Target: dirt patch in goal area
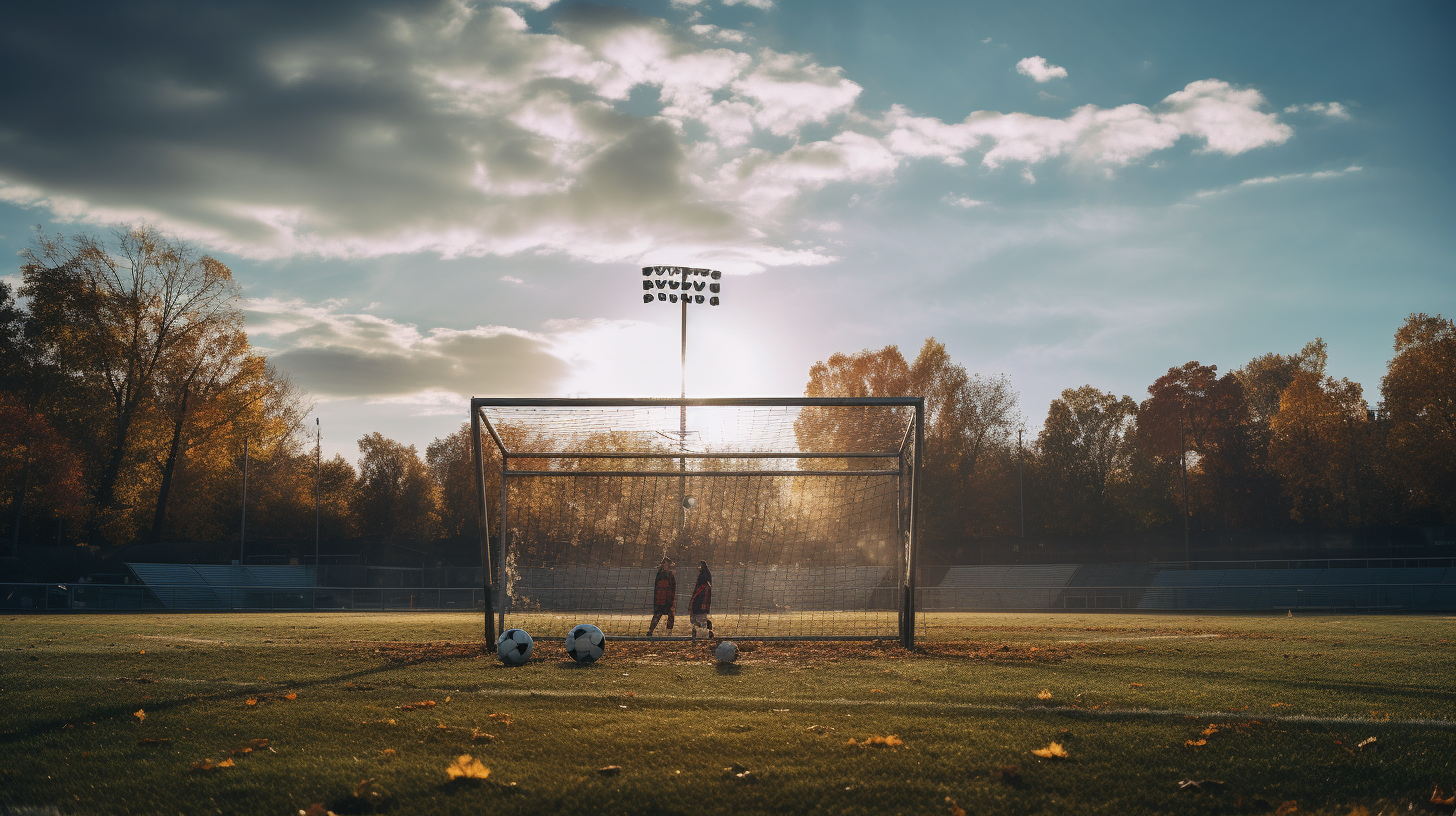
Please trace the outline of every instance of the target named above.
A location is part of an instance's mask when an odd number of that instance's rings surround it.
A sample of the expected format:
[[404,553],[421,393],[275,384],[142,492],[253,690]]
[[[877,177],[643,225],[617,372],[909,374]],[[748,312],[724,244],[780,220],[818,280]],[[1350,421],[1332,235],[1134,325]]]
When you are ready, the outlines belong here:
[[[927,643],[908,650],[893,641],[841,641],[827,642],[797,641],[737,641],[740,663],[769,663],[800,664],[812,661],[887,660],[977,660],[1000,662],[1056,663],[1087,653],[1107,654],[1106,644],[1085,644],[1079,643],[1031,646],[1027,644],[983,641],[943,641]],[[350,651],[368,653],[396,663],[413,664],[446,660],[480,659],[494,656],[493,650],[483,651],[480,642],[352,642]],[[705,641],[694,643],[668,642],[616,641],[610,643],[609,654],[612,659],[654,664],[697,663],[717,662],[714,653],[718,641]],[[559,660],[560,654],[538,648],[531,662]]]

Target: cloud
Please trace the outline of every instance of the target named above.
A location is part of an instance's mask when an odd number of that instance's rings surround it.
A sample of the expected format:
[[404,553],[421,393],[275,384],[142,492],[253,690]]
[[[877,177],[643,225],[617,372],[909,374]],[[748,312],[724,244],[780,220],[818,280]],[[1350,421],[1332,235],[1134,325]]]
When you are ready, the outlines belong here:
[[[1154,106],[1080,107],[1064,119],[975,110],[958,123],[917,116],[903,106],[865,112],[859,83],[811,56],[758,47],[743,32],[702,25],[683,27],[621,8],[576,4],[560,10],[549,31],[537,31],[511,6],[448,2],[311,5],[307,14],[280,0],[243,0],[218,8],[166,0],[145,16],[124,3],[105,6],[79,20],[34,3],[0,28],[0,74],[17,77],[0,112],[0,201],[47,210],[59,221],[107,225],[146,220],[214,250],[256,259],[308,255],[349,258],[430,251],[448,257],[552,252],[591,262],[666,260],[714,264],[732,273],[830,262],[827,249],[796,247],[780,225],[809,217],[806,195],[835,185],[884,186],[908,163],[929,157],[950,165],[1031,166],[1061,158],[1116,168],[1192,136],[1207,151],[1231,155],[1287,140],[1292,131],[1264,108],[1262,94],[1213,79],[1194,82]],[[1049,77],[1064,70],[1033,57],[1034,70]],[[545,9],[548,0],[529,0],[516,6]]]
[[1063,67],[1050,64],[1040,55],[1021,59],[1016,65],[1017,72],[1031,78],[1038,83],[1044,83],[1057,78],[1066,78],[1068,74],[1067,70]]
[[245,302],[249,334],[275,365],[291,375],[302,387],[325,398],[363,397],[407,402],[417,399],[427,403],[442,393],[464,396],[485,393],[511,395],[550,393],[569,373],[570,365],[555,353],[551,336],[500,326],[478,327],[467,330],[437,328],[422,332],[415,326],[359,312],[345,312],[341,301],[313,304],[301,301],[264,298]]
[[1083,161],[1116,166],[1130,164],[1158,150],[1167,149],[1185,136],[1204,140],[1204,151],[1232,155],[1288,140],[1293,130],[1278,121],[1276,114],[1264,112],[1265,99],[1257,90],[1237,88],[1219,80],[1200,80],[1166,97],[1155,109],[1132,103],[1109,109],[1085,104],[1063,119],[1021,113],[973,112],[962,123],[946,123],[937,119],[915,116],[905,107],[894,105],[880,123],[888,132],[885,142],[894,152],[911,157],[935,157],[952,164],[964,163],[961,154],[973,149],[985,149],[981,164],[992,169],[1010,162],[1037,164],[1064,155]]
[[506,275],[507,276],[502,276],[499,280],[503,282],[518,284],[524,284],[524,280],[520,278],[512,276]]
[[1224,187],[1199,191],[1194,194],[1193,198],[1207,198],[1224,194],[1245,187],[1269,185],[1301,180],[1321,180],[1335,178],[1363,171],[1363,167],[1358,165],[1351,165],[1342,169],[1286,174],[1275,176],[1258,177],[1244,180],[1238,183]]
[[955,196],[948,194],[940,199],[945,203],[958,208],[968,209],[984,205],[986,202],[963,196]]
[[1352,116],[1346,106],[1338,102],[1317,102],[1311,103],[1287,106],[1283,111],[1287,113],[1298,113],[1305,112],[1319,114],[1335,120],[1344,121],[1352,120]]

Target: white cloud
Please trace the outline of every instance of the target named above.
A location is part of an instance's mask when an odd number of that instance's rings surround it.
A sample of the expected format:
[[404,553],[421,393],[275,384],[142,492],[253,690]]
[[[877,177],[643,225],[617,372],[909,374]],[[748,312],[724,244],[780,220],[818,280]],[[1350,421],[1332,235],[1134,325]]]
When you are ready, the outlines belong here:
[[774,0],[723,0],[724,5],[730,6],[739,5],[743,5],[762,10],[772,10],[775,6]]
[[1340,121],[1348,121],[1353,118],[1347,107],[1339,102],[1318,102],[1306,104],[1287,106],[1283,111],[1287,113],[1297,113],[1306,112],[1318,114]]
[[1031,78],[1038,83],[1044,83],[1057,78],[1066,78],[1069,72],[1063,67],[1050,64],[1041,55],[1021,59],[1016,65],[1017,72]]
[[520,278],[512,276],[506,275],[507,276],[502,276],[499,280],[503,282],[518,284],[524,284],[524,280]]
[[[889,185],[904,164],[922,158],[993,169],[1016,163],[1029,182],[1035,165],[1062,159],[1114,169],[1192,137],[1207,151],[1231,155],[1287,140],[1292,131],[1265,109],[1262,93],[1211,79],[1192,83],[1153,105],[1081,106],[1064,118],[974,110],[958,123],[916,115],[901,105],[866,113],[859,84],[809,55],[753,47],[744,33],[700,24],[687,28],[618,8],[580,4],[562,9],[550,33],[533,32],[513,8],[446,3],[436,8],[357,17],[351,25],[293,29],[272,17],[235,33],[223,58],[243,60],[247,68],[217,73],[230,79],[207,85],[163,75],[134,48],[90,80],[97,88],[140,88],[137,97],[94,97],[97,117],[139,105],[124,131],[103,142],[50,124],[62,97],[39,87],[0,114],[7,149],[0,153],[0,200],[48,210],[56,220],[108,225],[145,220],[213,249],[259,259],[311,255],[351,258],[426,251],[449,257],[554,252],[593,262],[635,261],[675,252],[738,272],[831,261],[828,250],[790,246],[778,224],[810,215],[798,209],[805,194],[836,185]],[[1038,57],[1017,67],[1040,81],[1066,72]],[[628,114],[627,104],[656,94],[656,111]],[[61,154],[77,159],[59,164],[45,157]]]
[[1253,178],[1244,180],[1238,183],[1224,187],[1199,191],[1194,194],[1193,198],[1207,198],[1224,194],[1241,188],[1248,187],[1269,185],[1301,180],[1321,180],[1335,178],[1363,171],[1363,167],[1358,165],[1351,165],[1342,169],[1286,174]]
[[974,199],[964,196],[955,196],[951,194],[947,194],[940,199],[945,203],[955,207],[967,209],[984,205],[984,201]]

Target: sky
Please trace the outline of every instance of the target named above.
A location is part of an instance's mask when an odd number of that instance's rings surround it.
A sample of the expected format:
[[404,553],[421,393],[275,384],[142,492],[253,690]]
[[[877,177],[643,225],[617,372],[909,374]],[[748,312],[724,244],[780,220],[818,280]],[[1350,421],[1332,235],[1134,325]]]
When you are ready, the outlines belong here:
[[0,273],[13,282],[34,232],[103,234],[129,224],[152,223],[226,262],[242,287],[248,335],[313,401],[327,452],[356,457],[355,439],[374,430],[421,448],[466,420],[468,396],[675,396],[679,387],[678,308],[641,302],[641,265],[678,264],[723,270],[722,305],[690,307],[687,378],[689,396],[802,395],[810,366],[832,354],[897,344],[909,358],[932,335],[971,373],[1009,376],[1033,434],[1060,390],[1086,384],[1141,400],[1154,378],[1193,359],[1228,371],[1265,352],[1293,353],[1317,336],[1329,343],[1329,374],[1361,382],[1374,405],[1395,329],[1410,312],[1456,313],[1456,237],[1452,207],[1456,8],[1451,3],[873,2],[866,0],[661,0],[598,5],[563,2],[152,2],[36,3],[9,9],[0,40],[0,206]]

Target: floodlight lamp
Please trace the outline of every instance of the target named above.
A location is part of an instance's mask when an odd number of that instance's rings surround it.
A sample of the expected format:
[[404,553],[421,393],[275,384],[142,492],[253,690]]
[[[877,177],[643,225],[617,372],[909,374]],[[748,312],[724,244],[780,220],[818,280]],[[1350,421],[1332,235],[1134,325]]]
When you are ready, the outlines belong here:
[[713,270],[711,273],[711,278],[714,280],[719,280],[722,275],[721,271]]
[[720,305],[720,298],[715,296],[709,299],[710,305],[715,306]]
[[715,293],[719,293],[721,288],[721,284],[717,283],[710,283],[709,288],[710,292]]
[[644,303],[652,303],[655,299],[652,294],[643,294]]

